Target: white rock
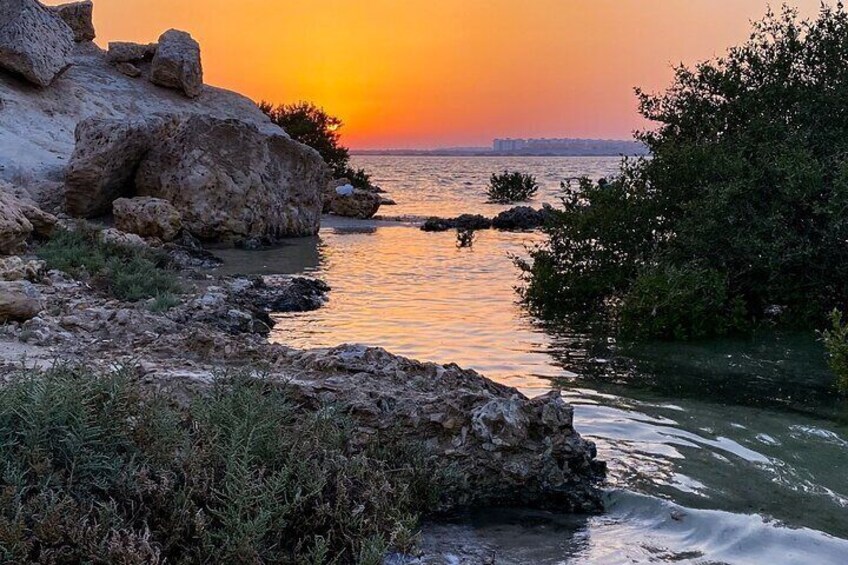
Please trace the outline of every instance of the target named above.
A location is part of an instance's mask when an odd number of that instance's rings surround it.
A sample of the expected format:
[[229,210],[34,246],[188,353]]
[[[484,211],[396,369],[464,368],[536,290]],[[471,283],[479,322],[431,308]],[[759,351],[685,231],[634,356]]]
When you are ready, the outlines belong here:
[[335,189],[336,194],[340,196],[349,196],[353,195],[355,190],[352,184],[346,184],[341,186],[340,186]]

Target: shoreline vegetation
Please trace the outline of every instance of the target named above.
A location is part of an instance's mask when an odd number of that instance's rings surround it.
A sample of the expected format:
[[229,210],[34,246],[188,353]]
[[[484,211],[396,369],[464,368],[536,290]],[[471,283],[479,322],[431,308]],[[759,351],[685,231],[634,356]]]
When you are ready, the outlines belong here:
[[[636,135],[650,150],[651,158],[626,159],[617,178],[563,184],[563,210],[553,210],[545,228],[549,240],[532,252],[531,261],[518,263],[526,277],[523,300],[534,314],[578,326],[601,323],[627,341],[704,339],[748,332],[762,325],[812,330],[824,327],[831,310],[844,311],[848,305],[848,237],[845,147],[848,131],[842,94],[848,86],[844,45],[848,44],[848,16],[842,4],[821,7],[818,18],[804,21],[788,6],[754,23],[750,39],[718,59],[676,68],[673,84],[664,92],[653,94],[637,90],[641,114],[658,127]],[[826,336],[839,383],[847,382],[840,351],[845,348],[845,333],[837,327]]]

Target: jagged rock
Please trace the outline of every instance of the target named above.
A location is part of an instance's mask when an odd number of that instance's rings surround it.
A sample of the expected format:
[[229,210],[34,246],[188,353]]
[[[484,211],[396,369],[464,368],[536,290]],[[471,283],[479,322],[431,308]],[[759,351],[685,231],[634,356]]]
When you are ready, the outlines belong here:
[[19,74],[34,84],[44,87],[50,85],[57,75],[70,64],[70,55],[74,45],[74,35],[72,31],[58,15],[35,0],[4,0],[0,5],[0,67]]
[[27,218],[18,199],[8,194],[0,193],[0,255],[7,254],[14,254],[23,248],[26,240],[34,230],[33,225]]
[[108,45],[107,59],[113,63],[135,63],[145,61],[151,62],[157,50],[157,44],[153,43],[149,44],[141,44],[130,42],[110,42]]
[[[355,189],[350,185],[345,185],[341,187],[337,187],[335,193],[331,198],[329,202],[329,213],[340,216],[367,219],[373,217],[379,209],[382,203],[382,198],[377,194],[367,191]],[[350,190],[345,191],[345,187],[350,187]]]
[[150,149],[156,127],[147,121],[108,119],[93,117],[80,122],[76,129],[76,145],[66,172],[66,209],[71,216],[90,218],[109,213],[113,200],[131,193],[136,170],[143,157]]
[[34,282],[41,278],[46,271],[46,262],[38,260],[25,261],[19,256],[9,256],[11,257],[0,258],[0,281],[9,281],[26,280]]
[[327,181],[328,168],[316,151],[292,140],[279,129],[279,134],[268,134],[254,124],[238,120],[201,115],[192,115],[184,119],[156,144],[140,165],[135,180],[137,194],[165,199],[171,202],[182,215],[184,227],[195,236],[205,240],[236,240],[256,238],[273,240],[288,236],[314,235],[319,230],[321,205],[320,192]]
[[0,323],[5,323],[11,321],[26,321],[36,316],[43,308],[42,298],[37,288],[27,281],[0,281]]
[[399,435],[393,439],[402,443],[426,444],[434,464],[458,478],[456,487],[442,492],[441,508],[478,504],[543,506],[563,511],[596,511],[602,508],[599,492],[593,483],[603,472],[603,464],[596,461],[595,445],[579,436],[573,426],[573,410],[556,391],[530,400],[515,389],[495,383],[471,370],[463,370],[457,366],[418,362],[393,355],[382,349],[345,345],[332,349],[293,353],[294,363],[300,373],[287,388],[300,405],[317,409],[326,402],[333,402],[349,415],[360,429],[387,431]]
[[75,42],[93,41],[96,36],[95,29],[93,23],[93,2],[90,0],[67,3],[51,8],[70,28],[73,32]]
[[148,197],[138,197],[133,199],[123,198],[115,200],[112,204],[115,226],[119,230],[145,237],[157,238],[165,242],[173,240],[179,233],[182,228],[182,219],[180,213],[166,200]]
[[55,216],[42,210],[36,205],[25,202],[21,202],[20,207],[23,214],[33,227],[33,233],[42,238],[47,238],[51,237],[59,220]]
[[120,62],[115,65],[116,70],[125,75],[133,78],[141,76],[142,72],[138,67],[131,63],[127,62]]
[[130,248],[137,247],[148,247],[148,245],[143,238],[137,235],[124,232],[115,228],[108,228],[101,231],[99,235],[101,242],[117,246]]
[[545,209],[537,210],[527,206],[518,206],[500,213],[492,220],[492,225],[495,229],[504,230],[526,230],[538,228],[545,224],[548,217],[548,213]]
[[203,81],[203,76],[199,44],[186,32],[175,30],[169,30],[160,37],[158,47],[153,58],[150,77],[151,82],[164,87],[182,90],[189,97],[193,98],[199,96],[202,91]]

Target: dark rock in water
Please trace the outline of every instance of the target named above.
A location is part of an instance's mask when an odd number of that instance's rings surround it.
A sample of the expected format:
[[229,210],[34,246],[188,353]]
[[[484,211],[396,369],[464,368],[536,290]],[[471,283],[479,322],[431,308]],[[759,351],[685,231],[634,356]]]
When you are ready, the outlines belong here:
[[322,281],[303,277],[293,277],[280,284],[270,284],[261,279],[255,282],[253,287],[248,292],[249,298],[254,306],[273,313],[304,312],[319,309],[325,302],[326,293],[330,291],[330,287]]
[[448,219],[435,217],[432,217],[427,219],[421,228],[423,231],[430,232],[440,232],[449,230],[455,227],[454,221],[452,219]]
[[481,215],[463,214],[452,220],[453,226],[458,229],[469,230],[491,229],[493,221]]
[[519,206],[500,213],[492,220],[492,225],[495,229],[504,230],[528,230],[537,228],[544,225],[549,215],[546,209],[536,210],[527,206]]
[[177,266],[184,268],[190,268],[213,269],[222,266],[224,261],[212,253],[203,248],[200,242],[184,229],[174,241],[164,245],[163,249]]

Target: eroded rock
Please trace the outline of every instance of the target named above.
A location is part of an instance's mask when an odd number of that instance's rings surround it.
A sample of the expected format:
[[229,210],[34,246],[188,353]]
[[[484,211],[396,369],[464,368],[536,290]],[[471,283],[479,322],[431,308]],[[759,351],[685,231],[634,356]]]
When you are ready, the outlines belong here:
[[38,260],[32,260],[26,261],[19,256],[10,256],[8,257],[0,257],[0,281],[11,281],[26,280],[34,282],[40,279],[46,271],[46,262]]
[[27,239],[33,231],[33,226],[26,216],[19,200],[8,194],[0,193],[0,255],[17,253],[23,248]]
[[130,42],[110,42],[108,45],[107,59],[113,63],[135,63],[145,61],[152,61],[157,49],[157,44],[153,43],[149,44],[142,44]]
[[4,0],[0,5],[0,67],[19,74],[29,81],[39,86],[45,87],[51,84],[57,75],[70,64],[70,57],[74,44],[74,33],[58,15],[35,0]]
[[274,240],[283,237],[313,235],[319,230],[321,206],[320,191],[327,181],[328,168],[317,152],[292,140],[280,130],[280,134],[269,134],[260,130],[256,125],[238,120],[201,115],[193,115],[184,119],[156,144],[140,165],[135,180],[136,194],[168,200],[182,214],[184,228],[203,240],[241,240],[255,238]]
[[17,281],[0,281],[0,323],[15,321],[19,322],[28,320],[36,316],[43,308],[41,295],[35,286],[29,282],[19,280]]
[[152,145],[155,126],[150,122],[142,120],[122,120],[93,117],[80,122],[76,129],[76,145],[66,172],[66,210],[72,216],[87,218],[97,217],[108,213],[115,199],[131,193],[137,167]]
[[329,203],[328,212],[340,216],[364,219],[372,218],[377,212],[382,204],[382,198],[377,194],[367,191],[356,189],[349,185],[345,185],[350,187],[350,191],[341,191],[346,187],[342,186],[337,188]]
[[67,3],[51,8],[65,23],[73,32],[75,41],[80,42],[93,41],[96,36],[95,29],[93,23],[93,2],[90,0]]
[[119,230],[148,238],[157,238],[165,242],[175,239],[182,228],[182,219],[180,213],[166,200],[148,197],[138,197],[133,199],[123,198],[115,200],[112,204],[115,226]]
[[186,32],[175,30],[170,30],[161,35],[152,63],[150,81],[161,86],[181,90],[189,97],[193,98],[201,95],[203,84],[203,75],[199,44]]

